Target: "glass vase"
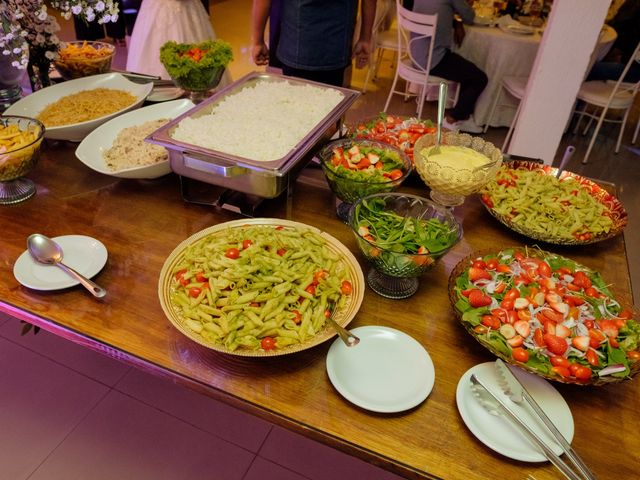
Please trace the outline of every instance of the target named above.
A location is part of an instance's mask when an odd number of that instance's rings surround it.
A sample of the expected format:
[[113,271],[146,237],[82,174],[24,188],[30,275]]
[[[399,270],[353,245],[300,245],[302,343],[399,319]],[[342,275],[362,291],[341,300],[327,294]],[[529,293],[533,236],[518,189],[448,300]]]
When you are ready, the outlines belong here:
[[49,86],[52,84],[50,77],[51,62],[45,58],[36,58],[34,59],[30,59],[27,69],[28,74],[31,86],[33,92]]

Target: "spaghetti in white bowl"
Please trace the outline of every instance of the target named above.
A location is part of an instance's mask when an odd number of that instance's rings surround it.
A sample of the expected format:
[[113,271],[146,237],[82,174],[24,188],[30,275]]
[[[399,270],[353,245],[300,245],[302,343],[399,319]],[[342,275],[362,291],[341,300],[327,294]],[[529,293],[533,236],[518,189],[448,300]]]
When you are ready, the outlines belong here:
[[[119,73],[105,73],[63,82],[37,91],[21,99],[4,112],[7,115],[18,115],[36,118],[49,106],[66,97],[83,92],[88,92],[99,89],[105,89],[112,91],[126,92],[132,96],[132,102],[124,106],[120,105],[114,106],[114,109],[105,109],[110,113],[102,113],[98,117],[83,121],[55,126],[46,126],[45,138],[79,142],[92,131],[109,120],[126,112],[140,107],[153,88],[153,83],[140,84],[132,82]],[[104,106],[104,98],[98,96],[98,103],[103,102],[100,107]],[[75,112],[71,111],[70,121],[73,122]]]

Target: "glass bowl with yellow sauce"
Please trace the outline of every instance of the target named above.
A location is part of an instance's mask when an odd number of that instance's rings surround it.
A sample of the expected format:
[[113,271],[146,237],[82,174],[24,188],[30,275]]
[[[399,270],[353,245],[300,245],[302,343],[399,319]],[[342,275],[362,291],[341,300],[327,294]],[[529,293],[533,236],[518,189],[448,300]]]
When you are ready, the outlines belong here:
[[465,133],[451,132],[444,132],[442,136],[442,141],[439,147],[435,148],[435,134],[428,134],[419,138],[415,145],[414,152],[414,158],[415,168],[424,182],[431,190],[430,196],[435,202],[448,207],[454,207],[462,204],[466,196],[478,191],[491,179],[495,176],[502,163],[503,156],[501,151],[491,143]]

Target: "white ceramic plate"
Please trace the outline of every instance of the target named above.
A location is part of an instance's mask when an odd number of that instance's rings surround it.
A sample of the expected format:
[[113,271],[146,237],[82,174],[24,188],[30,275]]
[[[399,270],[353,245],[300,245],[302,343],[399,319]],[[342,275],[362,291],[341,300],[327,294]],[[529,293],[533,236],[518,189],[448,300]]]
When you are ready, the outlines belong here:
[[350,330],[362,341],[354,347],[347,347],[339,338],[335,340],[328,352],[326,364],[329,379],[341,395],[351,402],[365,409],[377,412],[400,412],[414,407],[422,402],[431,392],[435,379],[434,367],[431,358],[423,346],[410,336],[398,330],[381,326],[366,326]]
[[48,105],[66,96],[85,90],[90,90],[98,88],[108,88],[128,91],[136,97],[136,101],[132,105],[120,110],[93,120],[57,127],[47,127],[45,133],[46,138],[79,142],[89,133],[100,125],[125,112],[140,107],[153,88],[153,83],[140,84],[132,82],[119,73],[108,73],[90,76],[59,83],[35,92],[23,98],[11,106],[3,114],[8,115],[20,115],[34,118]]
[[146,100],[149,102],[163,102],[172,100],[177,99],[184,94],[184,90],[177,87],[163,86],[159,86],[154,88],[147,98]]
[[165,118],[172,119],[194,107],[193,103],[187,99],[182,99],[149,106],[126,113],[103,124],[88,135],[80,144],[75,151],[76,157],[88,167],[100,173],[122,178],[151,179],[160,177],[171,172],[169,160],[150,165],[138,166],[113,172],[107,165],[103,158],[103,153],[110,148],[119,132],[124,128],[144,123],[148,121]]
[[[528,462],[543,462],[547,460],[534,444],[529,441],[511,421],[503,417],[490,414],[478,401],[471,390],[470,374],[476,374],[491,390],[494,394],[505,401],[558,455],[562,455],[562,449],[544,425],[528,407],[513,403],[502,391],[498,382],[498,374],[492,361],[474,366],[461,377],[457,386],[456,399],[458,408],[463,420],[471,432],[483,443],[498,453],[513,459]],[[523,384],[567,440],[570,443],[574,434],[574,425],[571,412],[566,402],[553,386],[541,377],[526,372],[516,367],[508,366]]]
[[[63,262],[88,278],[95,276],[105,266],[108,256],[106,247],[99,240],[83,235],[66,235],[52,238],[61,246],[63,253]],[[57,266],[39,264],[32,258],[28,251],[24,251],[19,257],[14,265],[14,277],[23,285],[33,289],[46,291],[62,289],[80,284]]]

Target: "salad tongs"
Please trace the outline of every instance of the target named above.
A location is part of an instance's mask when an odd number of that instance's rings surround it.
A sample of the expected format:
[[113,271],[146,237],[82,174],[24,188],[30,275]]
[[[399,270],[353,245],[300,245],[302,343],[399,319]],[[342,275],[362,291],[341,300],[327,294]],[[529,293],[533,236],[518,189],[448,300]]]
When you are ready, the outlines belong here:
[[584,480],[575,472],[541,439],[539,435],[512,410],[502,399],[497,396],[473,373],[470,378],[471,384],[471,391],[481,405],[490,413],[494,415],[502,415],[511,421],[521,432],[521,433],[535,445],[551,463],[559,469],[568,480]]
[[521,405],[525,404],[529,405],[553,435],[569,459],[587,480],[594,480],[597,478],[586,465],[546,414],[524,386],[501,359],[497,359],[495,364],[498,375],[499,383],[503,391],[513,402]]

